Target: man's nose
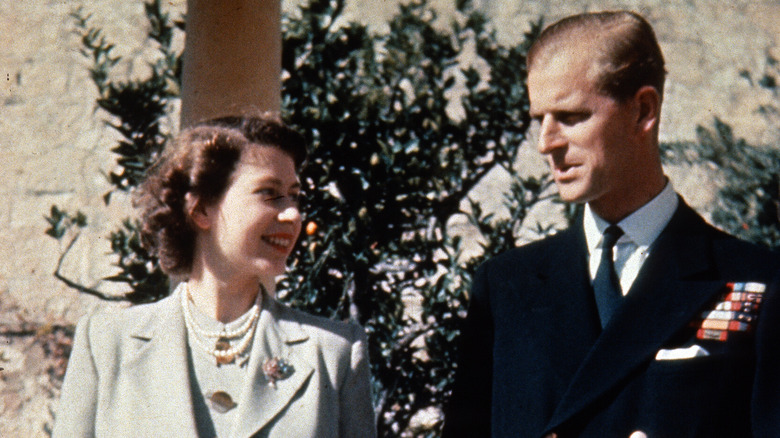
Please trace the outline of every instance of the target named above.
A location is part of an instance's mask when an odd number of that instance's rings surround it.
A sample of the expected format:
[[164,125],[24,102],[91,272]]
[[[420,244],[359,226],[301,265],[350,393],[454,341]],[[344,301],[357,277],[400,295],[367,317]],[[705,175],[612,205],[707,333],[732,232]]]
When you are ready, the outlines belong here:
[[565,146],[566,142],[564,137],[561,135],[559,123],[552,117],[546,114],[541,120],[540,125],[538,142],[537,146],[538,150],[541,154],[549,154],[556,149]]

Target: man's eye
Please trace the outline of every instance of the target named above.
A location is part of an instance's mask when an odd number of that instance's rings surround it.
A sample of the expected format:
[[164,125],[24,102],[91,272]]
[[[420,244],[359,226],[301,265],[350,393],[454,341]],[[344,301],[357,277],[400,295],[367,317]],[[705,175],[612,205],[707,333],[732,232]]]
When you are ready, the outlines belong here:
[[573,125],[581,122],[585,120],[589,117],[589,114],[580,112],[573,112],[571,113],[567,112],[565,113],[561,113],[556,115],[556,117],[560,123],[567,125]]

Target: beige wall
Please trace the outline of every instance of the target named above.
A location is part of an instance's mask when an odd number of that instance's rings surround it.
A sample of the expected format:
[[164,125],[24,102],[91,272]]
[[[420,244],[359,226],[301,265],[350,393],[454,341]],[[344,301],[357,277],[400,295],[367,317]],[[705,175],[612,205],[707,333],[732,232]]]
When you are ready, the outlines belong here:
[[[75,280],[90,286],[111,271],[105,235],[131,212],[126,199],[120,196],[106,209],[100,198],[109,187],[102,174],[111,171],[112,155],[108,150],[116,140],[115,134],[103,125],[101,112],[94,112],[95,94],[68,14],[82,3],[96,25],[104,27],[107,38],[118,43],[115,53],[127,59],[116,70],[118,77],[140,77],[146,72],[145,60],[153,50],[144,46],[145,20],[141,0],[34,0],[28,1],[0,0],[0,205],[0,325],[16,324],[20,317],[38,324],[53,321],[72,322],[98,302],[65,287],[51,276],[63,246],[44,234],[46,224],[43,218],[52,204],[87,213],[91,223],[67,260],[64,271]],[[753,141],[768,140],[766,125],[752,110],[766,95],[751,89],[738,76],[739,69],[759,70],[768,49],[780,58],[780,4],[775,0],[706,1],[702,0],[547,1],[485,0],[479,3],[497,24],[501,42],[516,42],[530,21],[544,12],[550,20],[575,11],[625,7],[644,12],[654,25],[667,58],[669,75],[661,133],[664,140],[693,139],[696,124],[709,122],[716,115],[735,126],[737,134]],[[41,346],[16,338],[0,347],[0,426],[0,436],[40,436],[51,403]],[[383,30],[382,23],[395,10],[392,2],[385,0],[352,0],[346,14]],[[700,187],[685,174],[674,175],[675,182],[687,196],[697,198]],[[164,1],[176,17],[185,7],[185,0]],[[447,18],[453,1],[433,0]],[[177,126],[178,113],[168,123]]]

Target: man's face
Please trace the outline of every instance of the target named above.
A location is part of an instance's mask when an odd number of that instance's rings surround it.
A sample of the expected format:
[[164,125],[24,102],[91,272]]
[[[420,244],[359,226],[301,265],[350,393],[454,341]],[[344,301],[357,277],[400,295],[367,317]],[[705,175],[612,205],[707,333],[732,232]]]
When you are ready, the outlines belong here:
[[632,137],[636,131],[636,115],[631,102],[621,103],[597,91],[594,84],[592,68],[587,55],[563,52],[537,61],[529,72],[528,83],[531,116],[539,125],[538,150],[547,158],[561,197],[564,201],[582,203],[589,202],[594,209],[600,205],[618,205],[629,190],[636,175],[632,172],[631,159],[633,141]]

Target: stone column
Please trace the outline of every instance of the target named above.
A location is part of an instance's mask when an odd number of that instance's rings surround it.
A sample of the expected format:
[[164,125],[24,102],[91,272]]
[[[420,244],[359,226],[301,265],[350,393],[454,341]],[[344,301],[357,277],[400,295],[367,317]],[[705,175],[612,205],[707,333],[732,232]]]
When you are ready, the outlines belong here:
[[280,21],[281,0],[187,0],[186,36],[182,77],[182,95],[181,124],[183,128],[211,118],[253,111],[278,111],[280,107],[281,41]]

